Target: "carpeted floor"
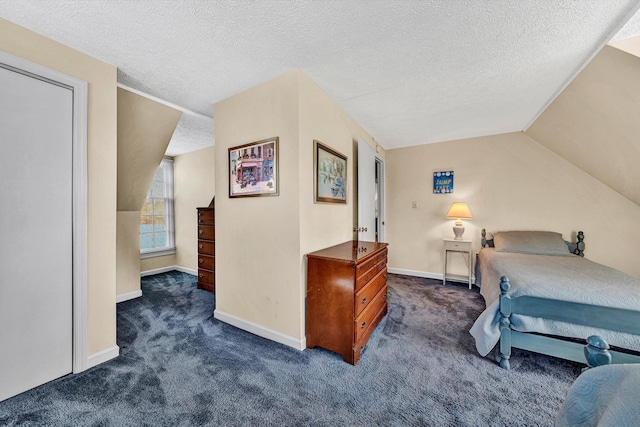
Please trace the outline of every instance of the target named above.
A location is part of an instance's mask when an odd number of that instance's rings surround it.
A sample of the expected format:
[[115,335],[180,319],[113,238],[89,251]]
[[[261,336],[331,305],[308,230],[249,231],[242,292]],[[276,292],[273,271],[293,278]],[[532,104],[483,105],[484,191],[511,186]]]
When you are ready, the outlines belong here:
[[0,425],[93,426],[185,426],[200,425],[223,426],[283,425],[324,426],[550,426],[569,387],[581,371],[578,364],[519,351],[512,356],[512,372],[503,371],[495,362],[495,357],[480,358],[468,330],[485,305],[476,289],[470,291],[462,284],[441,285],[438,281],[390,274],[389,313],[372,335],[366,351],[356,367],[344,363],[340,356],[319,348],[301,352],[239,330],[214,319],[215,295],[196,289],[195,276],[172,272],[142,279],[143,297],[118,304],[118,341],[121,357],[79,374],[65,377],[0,403]]

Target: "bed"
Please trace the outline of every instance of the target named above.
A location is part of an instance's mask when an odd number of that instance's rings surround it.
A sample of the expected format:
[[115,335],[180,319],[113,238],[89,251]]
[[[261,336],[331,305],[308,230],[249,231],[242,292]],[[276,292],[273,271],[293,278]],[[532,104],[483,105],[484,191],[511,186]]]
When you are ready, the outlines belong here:
[[640,418],[640,402],[637,397],[640,392],[640,364],[623,364],[602,366],[588,370],[580,375],[568,392],[566,398],[557,415],[555,422],[555,427],[563,427],[578,426],[582,427],[609,426],[629,426],[638,425]]
[[[615,363],[640,363],[640,341],[640,278],[619,271],[584,258],[584,234],[579,232],[575,243],[566,242],[559,233],[530,231],[498,232],[489,237],[483,229],[483,247],[479,253],[476,268],[476,281],[487,307],[480,315],[470,330],[480,354],[485,357],[499,341],[500,367],[510,369],[511,348],[517,348],[580,362],[584,362],[584,342],[575,341],[597,334],[603,342],[593,342],[592,351],[601,351]],[[620,350],[609,350],[609,343]]]

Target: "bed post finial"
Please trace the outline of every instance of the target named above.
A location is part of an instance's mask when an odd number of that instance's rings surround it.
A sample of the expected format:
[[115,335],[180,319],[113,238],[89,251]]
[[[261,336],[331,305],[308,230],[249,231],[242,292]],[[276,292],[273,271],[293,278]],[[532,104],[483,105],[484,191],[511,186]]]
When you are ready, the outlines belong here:
[[589,368],[611,364],[612,356],[609,351],[610,347],[606,341],[597,335],[592,335],[587,338],[587,343],[584,348],[584,354]]
[[584,238],[584,234],[582,231],[578,231],[577,235],[577,239],[576,248],[573,253],[579,256],[584,257],[584,251],[585,247]]
[[511,299],[508,293],[510,286],[509,280],[506,276],[502,276],[500,285],[501,293],[499,301],[499,306],[500,318],[499,322],[500,326],[500,365],[503,369],[508,370],[510,369],[511,339],[510,317],[512,312]]

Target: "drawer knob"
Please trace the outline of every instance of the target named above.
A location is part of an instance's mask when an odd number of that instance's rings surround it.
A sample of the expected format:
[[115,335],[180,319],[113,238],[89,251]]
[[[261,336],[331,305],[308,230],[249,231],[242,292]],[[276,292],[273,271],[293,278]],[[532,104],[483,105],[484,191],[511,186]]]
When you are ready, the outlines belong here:
[[382,268],[386,267],[384,266],[387,264],[383,262],[382,264]]
[[367,299],[366,297],[363,297],[361,301],[361,304],[365,304]]
[[382,276],[385,278],[383,279],[387,279],[388,277],[388,275],[386,274]]
[[365,275],[365,281],[368,281],[369,280],[369,276],[367,275]]
[[199,263],[202,264],[203,263],[203,259],[199,259]]
[[386,292],[383,296],[384,299],[387,300],[388,295]]
[[365,266],[365,269],[369,269],[370,267],[369,263],[368,265],[367,263]]
[[203,278],[204,276],[201,272],[199,275],[200,278]]
[[360,327],[362,329],[364,329],[366,325],[366,321],[363,321]]
[[198,216],[201,216],[202,214],[202,212],[198,212]]
[[203,246],[204,245],[200,244],[198,245],[201,250],[203,247]]
[[199,230],[199,234],[203,234],[203,230]]

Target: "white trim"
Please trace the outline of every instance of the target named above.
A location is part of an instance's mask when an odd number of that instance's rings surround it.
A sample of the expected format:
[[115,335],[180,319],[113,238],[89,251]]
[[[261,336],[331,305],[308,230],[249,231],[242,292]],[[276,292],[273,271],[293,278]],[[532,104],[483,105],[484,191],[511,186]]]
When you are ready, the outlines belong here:
[[117,86],[118,87],[136,94],[159,103],[188,114],[193,115],[211,120],[213,118],[193,111],[181,106],[172,103],[148,94],[120,83],[118,83]]
[[435,273],[419,271],[405,269],[389,268],[388,266],[388,272],[392,274],[396,274],[427,278],[441,280],[443,279],[443,275],[439,273]]
[[169,266],[151,270],[143,271],[139,274],[142,277],[159,274],[172,271],[176,271],[185,273],[197,276],[197,271],[189,268],[173,265],[174,266]]
[[152,275],[159,274],[175,270],[175,266],[170,266],[168,267],[164,267],[150,270],[144,271],[140,273],[140,277],[143,277]]
[[306,348],[306,340],[297,338],[266,328],[262,326],[216,309],[214,312],[214,318],[231,325],[256,335],[302,351]]
[[174,269],[177,271],[192,275],[197,276],[197,271],[195,270],[179,266],[174,266]]
[[140,290],[136,290],[138,291],[135,291],[123,294],[117,295],[116,299],[116,303],[118,303],[126,301],[137,298],[142,296],[142,291]]
[[379,241],[386,242],[386,186],[386,163],[384,158],[379,155],[376,150],[375,157],[376,161],[380,162],[381,168],[381,177],[379,177],[380,200],[381,208],[379,214],[380,227],[379,234]]
[[145,259],[157,257],[173,255],[176,254],[176,248],[172,248],[170,249],[154,250],[143,252],[140,253],[140,259]]
[[86,369],[88,369],[115,358],[119,356],[119,348],[117,345],[110,348],[105,349],[98,352],[94,353],[88,357]]
[[18,71],[22,70],[36,78],[47,80],[53,83],[67,87],[73,91],[72,168],[72,214],[73,270],[72,291],[73,295],[72,368],[73,373],[81,372],[86,369],[88,364],[87,349],[88,338],[87,313],[87,162],[87,117],[88,83],[82,80],[29,61],[0,50],[0,62],[14,68]]
[[[444,276],[440,273],[436,273],[403,269],[392,268],[388,268],[388,272],[392,274],[396,274],[434,279],[442,281]],[[448,277],[447,280],[448,281],[463,283],[467,284],[468,280],[464,276],[459,279],[454,277]],[[472,284],[475,284],[475,276],[472,279]]]

